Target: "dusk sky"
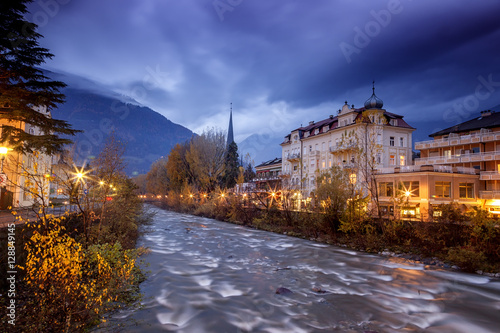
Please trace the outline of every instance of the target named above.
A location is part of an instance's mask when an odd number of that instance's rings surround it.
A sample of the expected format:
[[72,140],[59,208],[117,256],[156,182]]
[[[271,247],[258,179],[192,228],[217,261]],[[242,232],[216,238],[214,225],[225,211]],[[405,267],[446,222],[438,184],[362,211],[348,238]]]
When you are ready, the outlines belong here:
[[463,0],[416,1],[278,0],[107,0],[36,1],[30,6],[31,14],[27,18],[39,25],[39,32],[46,37],[39,42],[56,56],[45,64],[46,69],[77,75],[93,81],[106,88],[132,98],[164,115],[169,119],[199,133],[208,127],[227,129],[229,106],[232,101],[235,136],[237,143],[253,133],[276,145],[292,130],[312,120],[318,121],[336,113],[346,100],[358,108],[370,97],[373,79],[377,96],[381,98],[387,111],[403,115],[409,124],[422,130],[425,122],[433,124],[413,140],[425,140],[430,133],[468,119],[480,111],[500,105],[500,0],[467,1]]

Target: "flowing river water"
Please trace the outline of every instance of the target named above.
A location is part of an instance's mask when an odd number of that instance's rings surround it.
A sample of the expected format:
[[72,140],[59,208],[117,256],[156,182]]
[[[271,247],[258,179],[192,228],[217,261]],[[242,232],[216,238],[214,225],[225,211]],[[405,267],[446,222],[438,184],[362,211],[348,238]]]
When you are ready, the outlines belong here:
[[[149,247],[152,252],[143,258],[150,264],[148,278],[140,287],[144,296],[142,309],[125,310],[113,315],[110,321],[128,323],[122,331],[131,332],[287,332],[500,332],[500,279],[445,270],[300,239],[193,216],[152,208],[157,212],[149,232],[140,238],[139,245]],[[285,288],[280,294],[276,294],[277,288]]]

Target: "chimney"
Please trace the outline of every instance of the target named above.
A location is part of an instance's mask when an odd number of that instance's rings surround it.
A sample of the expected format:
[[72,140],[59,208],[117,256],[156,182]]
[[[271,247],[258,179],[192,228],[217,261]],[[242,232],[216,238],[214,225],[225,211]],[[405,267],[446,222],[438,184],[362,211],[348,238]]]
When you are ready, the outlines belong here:
[[314,121],[310,121],[309,124],[309,125],[313,125],[314,123]]
[[487,110],[483,110],[485,111],[481,111],[480,113],[482,117],[486,117],[491,115],[491,114],[495,113],[495,111]]
[[333,115],[329,115],[329,118],[332,119],[333,119],[334,116]]

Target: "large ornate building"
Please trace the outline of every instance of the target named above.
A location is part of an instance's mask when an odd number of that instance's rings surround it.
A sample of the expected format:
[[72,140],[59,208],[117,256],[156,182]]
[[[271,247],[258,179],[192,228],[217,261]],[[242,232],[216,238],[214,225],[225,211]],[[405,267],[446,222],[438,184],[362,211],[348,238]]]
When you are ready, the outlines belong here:
[[[382,100],[376,96],[373,87],[373,92],[362,108],[356,108],[346,102],[336,115],[331,115],[327,118],[318,122],[312,121],[306,126],[302,126],[290,132],[281,144],[282,150],[282,173],[288,183],[283,185],[299,190],[303,200],[309,200],[315,189],[317,176],[323,171],[328,169],[335,165],[350,169],[357,174],[357,179],[361,180],[363,176],[359,169],[368,158],[375,163],[370,167],[378,169],[391,168],[410,165],[412,156],[412,133],[415,129],[406,123],[402,116],[384,110]],[[373,156],[360,156],[360,150]]]

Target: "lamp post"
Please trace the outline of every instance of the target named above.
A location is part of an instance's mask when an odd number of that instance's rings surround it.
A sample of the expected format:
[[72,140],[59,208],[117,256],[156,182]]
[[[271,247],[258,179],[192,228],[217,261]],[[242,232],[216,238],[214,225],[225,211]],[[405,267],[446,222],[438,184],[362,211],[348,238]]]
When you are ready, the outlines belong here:
[[8,152],[8,148],[6,147],[0,147],[1,163],[1,168],[0,173],[3,174],[4,172],[4,161],[6,156]]
[[406,214],[408,218],[409,216],[410,222],[411,220],[411,216],[410,212],[409,199],[411,195],[411,192],[407,190],[406,192],[405,190],[406,204]]
[[351,222],[354,211],[354,188],[357,180],[357,176],[355,173],[351,173],[349,177],[349,181],[351,185]]
[[[6,156],[8,152],[8,148],[3,146],[1,147],[0,148],[1,161],[0,174],[0,186],[4,187],[6,184],[7,177],[4,173],[4,161]],[[0,205],[3,205],[4,197],[4,189],[3,187],[0,191]],[[4,206],[0,208],[4,209]]]

